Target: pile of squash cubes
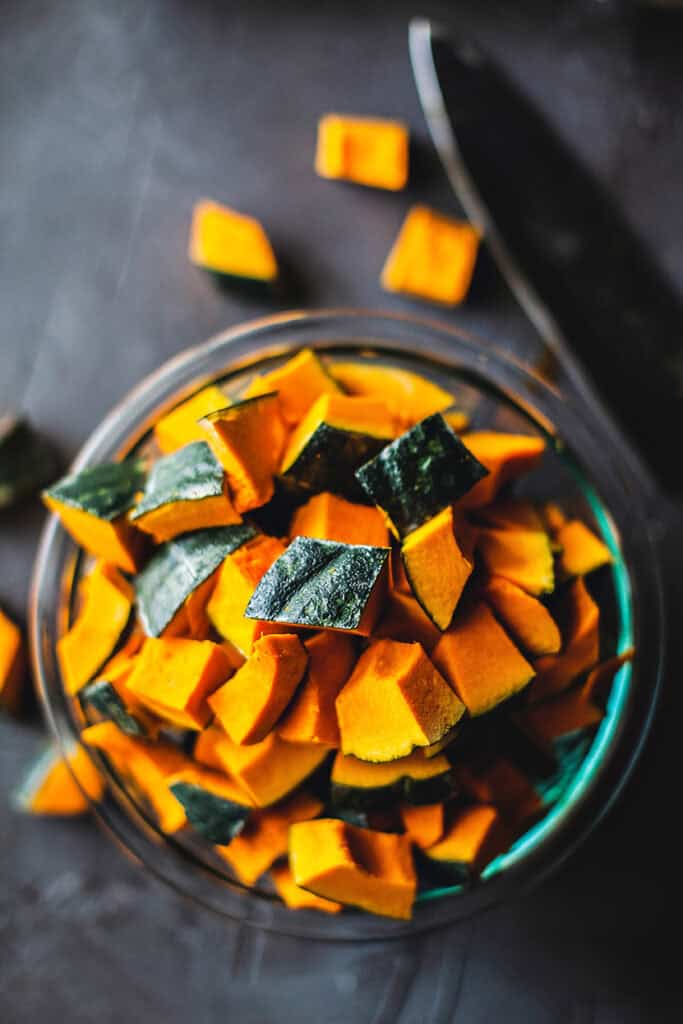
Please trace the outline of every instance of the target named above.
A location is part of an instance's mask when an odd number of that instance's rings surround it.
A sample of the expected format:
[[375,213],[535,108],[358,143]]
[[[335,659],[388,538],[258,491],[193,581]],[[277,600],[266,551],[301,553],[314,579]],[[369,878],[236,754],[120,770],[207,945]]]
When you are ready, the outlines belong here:
[[81,740],[120,777],[163,833],[191,830],[243,885],[252,886],[267,873],[286,906],[337,912],[345,905],[396,918],[410,918],[418,887],[477,882],[482,869],[548,810],[543,784],[557,772],[557,742],[598,725],[614,673],[628,654],[600,663],[599,609],[583,578],[612,559],[609,549],[579,520],[567,518],[556,504],[540,507],[510,496],[512,483],[542,461],[545,444],[540,437],[471,429],[449,393],[414,372],[370,361],[324,363],[307,349],[275,369],[254,377],[239,400],[231,401],[218,386],[208,386],[164,415],[154,426],[154,451],[68,476],[45,492],[45,502],[95,562],[80,583],[75,618],[57,645],[63,683],[83,724]]

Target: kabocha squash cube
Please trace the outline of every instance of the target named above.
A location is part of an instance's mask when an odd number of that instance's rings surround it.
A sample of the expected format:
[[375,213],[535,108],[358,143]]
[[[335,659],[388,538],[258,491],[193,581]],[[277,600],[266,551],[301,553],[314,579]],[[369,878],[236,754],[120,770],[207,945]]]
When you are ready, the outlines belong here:
[[545,743],[551,743],[565,736],[581,730],[591,728],[599,724],[603,717],[601,709],[579,690],[569,690],[550,699],[526,709],[519,716],[522,726]]
[[290,702],[306,670],[308,659],[307,650],[297,636],[285,634],[265,635],[254,643],[251,654],[243,666],[209,698],[208,702],[218,721],[236,744],[251,744],[259,742],[270,732]]
[[271,393],[234,403],[226,409],[208,414],[202,421],[215,454],[225,470],[234,506],[239,513],[264,505],[273,495],[275,474],[279,466],[286,434],[277,395]]
[[623,665],[632,660],[635,652],[633,648],[629,648],[619,655],[607,659],[599,664],[590,672],[581,688],[581,694],[585,699],[594,703],[601,708],[606,706],[616,674]]
[[537,676],[528,694],[529,701],[534,702],[556,694],[567,688],[580,674],[593,667],[599,659],[599,608],[588,591],[582,577],[578,577],[562,592],[559,610],[559,616],[563,630],[563,646],[560,653],[539,658],[534,664]]
[[213,625],[223,637],[232,642],[243,654],[248,655],[255,640],[265,632],[278,631],[279,627],[256,620],[245,618],[245,611],[259,581],[277,558],[284,553],[285,547],[277,538],[260,534],[240,547],[225,559],[219,571],[215,588],[207,605],[207,614]]
[[480,873],[487,863],[504,850],[509,840],[509,834],[503,825],[496,809],[490,806],[480,805],[462,808],[444,836],[439,842],[423,852],[431,864],[442,868],[455,881],[466,881]]
[[332,914],[340,913],[343,908],[341,903],[325,899],[303,889],[295,883],[290,869],[287,864],[281,864],[271,868],[270,875],[277,893],[288,908],[294,910],[315,910]]
[[265,873],[278,858],[286,855],[288,851],[289,826],[297,822],[309,820],[318,816],[324,807],[321,799],[301,791],[272,809],[253,811],[246,826],[229,845],[219,845],[216,850],[230,865],[239,880],[245,884],[252,885]]
[[244,790],[223,774],[189,766],[168,778],[167,784],[171,792],[183,808],[190,826],[211,843],[229,844],[243,829],[251,813],[252,802]]
[[428,658],[420,644],[381,639],[373,641],[359,659],[350,678],[337,698],[336,705],[343,752],[367,761],[381,762],[394,760],[409,754],[416,747],[424,747],[439,740],[464,714],[464,706]]
[[0,608],[0,706],[8,711],[17,712],[20,703],[21,687],[25,671],[25,659],[23,642],[20,630]]
[[339,496],[328,492],[324,492],[314,496],[296,510],[289,528],[289,536],[305,536],[351,544],[359,544],[377,547],[389,547],[389,534],[385,521],[377,508],[365,505],[354,504]]
[[432,414],[444,411],[455,403],[452,395],[428,379],[410,371],[392,366],[369,364],[365,362],[336,362],[330,367],[330,372],[336,381],[351,395],[380,398],[385,402],[391,414],[406,429]]
[[513,526],[509,528],[479,529],[477,547],[488,573],[505,579],[534,596],[551,593],[555,585],[554,561],[551,541],[545,530]]
[[356,475],[369,498],[385,512],[390,526],[397,537],[404,537],[415,530],[466,494],[487,472],[449,427],[441,414],[437,413],[423,420],[383,449],[377,456],[359,468]]
[[71,627],[57,642],[57,651],[60,668],[66,690],[70,695],[74,695],[90,680],[112,654],[129,620],[134,598],[133,588],[113,566],[100,562],[86,579],[83,605]]
[[442,802],[420,806],[405,804],[401,806],[400,811],[402,822],[406,832],[413,843],[423,849],[434,845],[442,838],[445,827],[445,808]]
[[537,599],[515,584],[501,577],[494,576],[487,581],[485,589],[486,599],[501,622],[525,651],[536,657],[559,652],[562,642],[560,630],[546,607]]
[[[158,720],[153,716],[137,701],[132,698],[123,680],[119,679],[109,680],[102,678],[90,683],[80,691],[81,702],[86,708],[94,710],[100,720],[108,720],[116,724],[119,729],[130,736],[142,738],[154,738],[158,732]],[[131,659],[128,675],[132,673],[135,659]]]
[[384,833],[355,827],[339,820],[325,818],[291,825],[289,838],[290,864],[295,884],[325,898],[364,909],[377,914],[403,919],[410,919],[417,884],[409,840],[406,836]]
[[[245,522],[230,526],[209,528],[195,531],[173,539],[158,549],[135,581],[137,607],[141,623],[148,636],[159,636],[166,630],[191,596],[214,574],[226,557],[256,536],[256,529]],[[207,603],[210,596],[206,588],[201,593],[203,604]],[[193,614],[199,610],[193,606]]]
[[289,439],[280,470],[283,481],[289,486],[313,493],[330,492],[340,494],[353,501],[365,498],[354,475],[358,467],[378,453],[395,435],[394,420],[382,399],[327,394],[320,397]]
[[321,743],[336,747],[340,741],[335,704],[336,698],[350,675],[356,659],[356,648],[352,638],[339,632],[323,631],[306,640],[304,646],[308,655],[308,671],[304,682],[276,728],[282,739],[292,742]]
[[241,516],[234,509],[228,495],[223,469],[214,456],[206,441],[191,443],[155,463],[148,476],[142,498],[130,514],[130,519],[140,529],[152,535],[156,543],[161,543],[184,533],[202,528],[235,524],[241,522]]
[[129,522],[126,514],[134,504],[138,493],[144,486],[144,473],[140,464],[132,459],[123,462],[99,465],[64,478],[43,493],[43,499],[49,510],[58,515],[63,526],[75,541],[96,557],[112,563],[127,572],[136,572],[142,548],[143,538]]
[[443,636],[432,652],[433,662],[457,693],[472,717],[483,714],[526,687],[535,674],[533,666],[527,661],[499,624],[486,604],[479,600],[459,609],[451,627]]
[[202,729],[207,723],[211,713],[206,699],[231,673],[228,658],[219,644],[180,638],[149,638],[145,642],[134,669],[126,684],[128,690],[143,704],[165,720],[183,728]]
[[396,191],[404,188],[408,178],[409,148],[409,136],[407,126],[400,121],[363,117],[354,117],[337,114],[328,114],[319,119],[315,167],[320,176],[333,179],[343,179],[367,186],[387,189]]
[[156,422],[154,429],[155,438],[162,453],[169,454],[192,442],[206,441],[206,432],[199,422],[207,415],[230,405],[230,400],[220,388],[214,385],[210,385],[188,399]]
[[56,816],[76,816],[88,811],[92,802],[101,800],[104,790],[104,784],[102,776],[85,750],[79,745],[74,745],[64,754],[55,746],[49,745],[34,763],[24,781],[14,796],[14,804],[20,810],[30,814]]
[[222,741],[226,739],[226,733],[217,723],[213,723],[197,734],[192,753],[194,760],[201,765],[223,772],[227,771],[226,766],[217,751]]
[[478,253],[480,234],[472,225],[438,213],[431,209],[420,205],[410,208],[382,271],[381,284],[387,291],[408,294],[427,301],[454,306],[464,301],[470,286]]
[[448,507],[407,536],[403,542],[401,550],[407,578],[418,601],[425,612],[439,629],[443,631],[449,626],[461,595],[473,568],[472,562],[465,556],[457,541],[452,507]]
[[47,440],[35,432],[28,421],[6,411],[0,411],[0,509],[12,506],[21,500],[35,493],[58,475],[58,462],[55,450]]
[[312,349],[304,349],[281,366],[255,378],[244,393],[243,398],[275,392],[278,394],[280,409],[286,424],[291,427],[296,426],[308,412],[316,400],[325,393],[338,394],[341,389]]
[[560,572],[564,577],[583,576],[613,561],[613,557],[608,547],[580,520],[570,520],[561,525],[554,534],[554,538],[561,550],[558,558]]
[[511,760],[504,756],[494,756],[492,760],[484,758],[482,764],[470,764],[466,762],[458,766],[456,770],[459,784],[470,799],[485,804],[494,805],[503,818],[514,822],[532,817],[541,809],[542,802],[529,777]]
[[378,625],[373,632],[373,637],[400,640],[409,637],[418,642],[429,654],[441,636],[441,631],[428,616],[414,597],[393,589],[388,598],[385,612]]
[[444,756],[424,757],[420,750],[409,755],[386,763],[369,763],[352,756],[337,753],[331,772],[331,802],[336,809],[363,811],[389,806],[394,799],[412,805],[430,804],[448,799],[454,794],[456,787],[455,775],[448,760]]
[[271,244],[260,222],[254,218],[207,199],[195,203],[190,234],[188,255],[192,263],[211,271],[228,276],[266,282],[273,282],[278,274],[278,266]]
[[488,471],[488,475],[478,482],[460,502],[460,508],[479,508],[492,502],[504,484],[516,479],[530,472],[540,463],[546,448],[545,441],[538,437],[490,431],[472,431],[463,435],[462,440],[470,452]]
[[388,585],[389,549],[357,545],[349,545],[298,536],[263,576],[250,600],[245,613],[248,618],[313,628],[327,628],[345,630],[366,636],[370,634],[379,616]]
[[210,759],[245,789],[257,807],[267,807],[279,801],[291,793],[320,766],[329,754],[328,748],[320,744],[296,743],[287,742],[272,732],[260,743],[244,746],[236,745],[226,734],[219,740],[215,736],[199,751],[195,748],[195,758],[201,753],[206,760]]

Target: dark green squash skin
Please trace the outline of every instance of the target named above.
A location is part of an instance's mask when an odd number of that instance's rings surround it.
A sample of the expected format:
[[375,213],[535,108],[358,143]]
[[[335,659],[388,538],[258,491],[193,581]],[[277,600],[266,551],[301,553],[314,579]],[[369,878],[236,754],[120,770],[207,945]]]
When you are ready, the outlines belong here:
[[95,680],[84,688],[79,695],[83,705],[89,705],[97,711],[102,718],[113,721],[125,734],[135,737],[148,737],[147,728],[127,710],[121,698],[111,683],[106,680]]
[[170,454],[159,459],[152,468],[147,479],[143,496],[130,516],[134,520],[145,514],[170,504],[183,501],[200,501],[205,498],[220,497],[224,492],[224,471],[207,442],[197,441],[189,444]]
[[254,405],[265,402],[270,403],[278,397],[277,391],[271,391],[262,394],[243,399],[238,400],[222,408],[206,414],[199,422],[203,425],[211,423],[224,417],[226,413],[236,411],[247,406]]
[[389,557],[390,549],[359,545],[352,545],[300,536],[295,538],[283,554],[273,564],[260,581],[245,610],[245,617],[314,628],[329,628],[353,630],[359,626],[363,613]]
[[437,860],[429,856],[429,851],[416,847],[414,851],[416,858],[416,866],[426,882],[426,888],[432,888],[436,885],[458,885],[469,886],[476,880],[477,876],[471,865],[463,862]]
[[414,779],[409,776],[405,776],[386,786],[366,787],[353,786],[331,780],[330,801],[335,810],[361,812],[380,808],[386,805],[394,805],[396,801],[407,803],[416,806],[440,803],[452,798],[457,791],[457,783],[455,773],[450,770],[427,779]]
[[475,458],[448,425],[441,414],[437,413],[423,420],[383,449],[376,457],[358,469],[356,476],[370,499],[388,515],[400,537],[406,536],[462,497],[480,480],[488,474],[488,470]]
[[46,439],[36,433],[25,419],[19,418],[10,413],[0,414],[0,509],[11,506],[23,498],[35,493],[58,474],[58,463],[55,451]]
[[209,842],[220,845],[228,845],[234,837],[241,832],[250,814],[250,808],[241,805],[212,793],[198,785],[184,782],[177,782],[170,785],[170,790],[183,807],[190,825]]
[[292,464],[282,471],[282,479],[289,488],[305,491],[308,495],[329,491],[354,502],[367,503],[367,496],[356,478],[356,470],[384,448],[388,440],[353,431],[347,431],[322,422],[316,428]]
[[132,459],[117,463],[102,464],[63,478],[45,492],[47,496],[60,503],[77,509],[103,520],[112,521],[126,512],[133,506],[136,495],[144,487],[145,475],[142,465],[139,461]]
[[205,528],[181,535],[158,548],[143,571],[136,577],[135,584],[138,613],[146,634],[153,637],[159,636],[168,625],[189,595],[217,569],[224,559],[258,534],[256,529],[247,522],[230,526]]

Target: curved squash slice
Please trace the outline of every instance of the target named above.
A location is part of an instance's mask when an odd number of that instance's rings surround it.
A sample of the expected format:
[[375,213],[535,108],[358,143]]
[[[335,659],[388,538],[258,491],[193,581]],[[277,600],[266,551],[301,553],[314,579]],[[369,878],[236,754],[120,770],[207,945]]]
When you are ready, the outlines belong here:
[[282,460],[280,472],[284,482],[302,490],[315,493],[330,492],[341,494],[351,500],[363,500],[364,495],[354,475],[358,467],[378,453],[395,435],[394,420],[382,399],[325,394],[318,399],[290,438]]
[[468,492],[487,472],[449,427],[441,414],[437,413],[423,420],[383,449],[376,457],[359,468],[355,475],[371,500],[383,510],[395,535],[400,538],[407,536]]
[[267,282],[271,282],[277,278],[278,266],[271,244],[259,220],[211,200],[203,199],[195,203],[190,234],[188,255],[191,262],[210,271],[231,277]]
[[395,590],[390,593],[385,612],[372,635],[377,638],[387,638],[399,640],[409,637],[421,644],[429,654],[441,636],[441,632],[423,610],[421,606],[413,596]]
[[307,891],[296,885],[289,866],[284,864],[273,867],[270,872],[271,877],[276,890],[285,905],[292,910],[314,910],[334,914],[342,911],[342,904],[334,901],[325,899]]
[[184,769],[168,778],[167,784],[171,792],[183,808],[189,825],[199,834],[212,843],[228,844],[242,831],[250,815],[252,806],[249,796],[233,781],[222,774],[194,767]]
[[142,498],[130,514],[130,519],[140,529],[152,535],[156,543],[164,542],[184,533],[206,527],[229,525],[242,521],[227,495],[223,470],[205,440],[189,444],[156,462],[150,471]]
[[208,703],[222,727],[235,743],[245,745],[260,742],[271,730],[291,700],[306,670],[308,659],[307,651],[297,636],[285,634],[265,635],[255,642],[251,654],[243,666],[209,698]]
[[302,420],[316,400],[323,394],[339,394],[341,389],[312,349],[305,349],[279,367],[255,378],[245,392],[243,398],[252,397],[270,392],[277,392],[283,417],[288,426],[295,426]]
[[407,577],[414,593],[421,606],[440,631],[445,630],[449,625],[465,585],[472,571],[472,562],[465,556],[456,539],[452,507],[448,507],[407,536],[402,545],[402,557]]
[[483,805],[464,807],[458,814],[443,838],[433,846],[423,851],[431,865],[437,865],[445,870],[454,880],[466,881],[480,873],[487,863],[504,850],[509,840],[509,835],[494,807]]
[[327,628],[345,630],[366,636],[370,634],[379,616],[388,585],[389,549],[358,545],[350,545],[304,537],[296,537],[281,557],[277,559],[261,579],[248,604],[245,615],[249,618],[313,628]]
[[102,776],[85,750],[79,745],[74,744],[68,751],[65,759],[61,750],[53,746],[47,747],[35,762],[26,778],[14,796],[14,802],[18,809],[31,814],[58,816],[76,816],[88,811],[92,802],[100,801],[104,792],[104,782]]
[[330,369],[331,376],[351,395],[381,398],[399,423],[407,429],[423,419],[435,413],[444,411],[454,404],[454,397],[436,384],[420,375],[398,367],[372,364],[365,362],[335,362]]
[[409,840],[406,836],[384,833],[355,827],[337,819],[319,819],[291,825],[289,838],[290,864],[294,880],[297,885],[325,898],[359,907],[373,913],[401,919],[410,919],[417,883]]
[[257,620],[245,618],[245,611],[259,581],[277,558],[284,553],[285,547],[277,538],[260,534],[240,547],[225,559],[220,569],[215,587],[206,609],[209,619],[221,635],[231,642],[243,653],[248,655],[254,642],[265,633],[275,631],[279,628]]
[[209,414],[200,422],[208,434],[209,443],[226,474],[235,509],[240,513],[262,506],[272,497],[274,490],[274,476],[279,466],[286,435],[277,394],[270,393],[234,403],[227,408]]
[[445,827],[445,809],[443,803],[436,803],[420,806],[402,805],[400,809],[401,818],[406,832],[412,842],[422,849],[432,846],[442,838]]
[[306,640],[304,644],[309,659],[307,676],[300,690],[285,713],[277,728],[278,733],[282,738],[291,742],[322,743],[331,746],[339,745],[339,732],[335,704],[336,698],[351,673],[356,657],[356,650],[353,640],[344,634],[332,631],[323,631]]
[[126,514],[134,504],[138,493],[144,486],[144,471],[139,463],[132,459],[117,463],[99,465],[64,478],[43,493],[44,504],[59,517],[63,526],[76,542],[93,555],[117,566],[127,572],[136,572],[144,541],[142,537],[128,521]]
[[224,409],[231,401],[220,388],[214,385],[210,385],[188,399],[159,420],[154,427],[154,433],[158,446],[164,454],[169,454],[191,442],[206,441],[206,434],[199,421],[209,414]]
[[402,643],[389,639],[373,640],[359,659],[350,678],[337,698],[336,705],[343,752],[367,761],[380,762],[391,761],[409,754],[416,747],[424,747],[440,739],[461,718],[465,708],[418,643]]
[[448,631],[444,634],[432,653],[433,662],[449,682],[463,702],[471,716],[481,715],[524,688],[534,676],[534,668],[528,663],[497,621],[486,604],[477,602],[460,609],[455,621]]
[[567,688],[578,675],[595,665],[599,657],[599,608],[590,595],[581,577],[577,577],[563,592],[559,611],[563,632],[563,650],[558,654],[541,657],[534,663],[537,677],[529,691],[528,698],[530,703],[558,693]]
[[478,483],[462,501],[462,508],[479,508],[490,503],[505,484],[526,474],[536,467],[542,458],[546,445],[542,438],[526,435],[511,434],[494,431],[473,431],[463,435],[462,440],[472,454],[488,471],[488,476]]
[[314,496],[305,504],[295,511],[288,534],[292,537],[300,535],[350,544],[358,544],[379,547],[389,547],[389,534],[385,521],[377,508],[365,505],[354,504],[332,493],[324,492]]
[[217,851],[230,865],[240,881],[248,885],[253,885],[261,875],[265,873],[278,858],[287,854],[290,824],[315,818],[323,809],[322,801],[306,792],[299,792],[273,809],[259,810],[252,813],[246,826],[230,844],[217,846]]
[[613,561],[613,557],[608,547],[580,520],[570,520],[561,525],[555,533],[555,540],[560,548],[559,561],[560,571],[564,577],[583,576]]
[[335,808],[363,811],[374,809],[397,799],[412,805],[430,804],[450,798],[454,794],[456,787],[455,776],[447,759],[443,756],[437,756],[427,759],[417,752],[391,762],[375,764],[365,762],[338,752],[333,764],[331,776],[331,800]]
[[315,170],[321,177],[349,180],[363,185],[400,191],[405,185],[408,177],[409,143],[408,127],[401,121],[364,117],[354,117],[331,113],[323,116],[319,121],[315,162]]
[[497,757],[481,766],[461,765],[457,771],[457,777],[464,790],[472,799],[482,803],[494,805],[503,818],[508,822],[517,824],[534,817],[542,808],[542,801],[528,776],[523,772],[509,758]]
[[22,637],[19,628],[0,610],[0,706],[9,711],[16,712],[19,707],[21,695],[21,686],[25,671],[25,657]]
[[113,566],[100,562],[88,576],[84,592],[84,603],[76,619],[68,631],[57,641],[57,654],[66,690],[70,695],[74,695],[89,681],[112,654],[129,620],[134,596],[133,588]]
[[225,772],[227,770],[217,751],[222,741],[227,737],[220,725],[213,723],[197,734],[194,745],[193,754],[195,761],[207,767]]
[[485,585],[485,596],[497,616],[522,647],[535,657],[559,652],[562,642],[560,630],[546,607],[539,601],[514,584],[502,577],[492,577]]

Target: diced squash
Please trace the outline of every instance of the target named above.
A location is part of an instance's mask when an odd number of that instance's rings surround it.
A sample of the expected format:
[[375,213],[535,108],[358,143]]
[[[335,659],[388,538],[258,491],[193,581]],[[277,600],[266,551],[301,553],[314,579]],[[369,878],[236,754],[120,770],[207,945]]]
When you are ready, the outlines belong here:
[[372,635],[377,638],[389,638],[395,640],[404,640],[407,636],[420,643],[429,654],[441,636],[441,632],[427,615],[414,597],[393,589],[389,596],[384,614]]
[[209,442],[215,454],[225,471],[235,509],[240,513],[262,506],[272,497],[274,490],[274,476],[279,466],[286,435],[286,431],[277,395],[271,393],[238,402],[223,410],[208,414],[201,422],[208,434]]
[[117,678],[110,680],[104,678],[98,679],[84,687],[80,692],[81,701],[87,708],[95,711],[100,720],[109,720],[115,723],[123,732],[135,737],[154,738],[158,731],[158,721],[136,701],[132,699],[125,684],[126,678],[132,673],[135,659],[131,658],[127,669]]
[[67,752],[65,757],[59,748],[49,745],[34,763],[28,775],[14,796],[14,804],[21,810],[30,814],[56,816],[77,816],[90,810],[91,802],[99,802],[104,792],[104,782],[102,776],[83,747],[74,744]]
[[486,529],[479,530],[477,546],[489,575],[502,577],[534,596],[553,592],[555,583],[553,553],[550,539],[544,530],[535,530],[520,528]]
[[350,678],[337,698],[336,705],[343,752],[367,761],[391,761],[411,753],[413,748],[426,746],[438,740],[457,722],[464,712],[464,706],[437,670],[419,643],[403,643],[388,639],[373,640],[359,659]]
[[438,628],[443,631],[448,627],[473,566],[461,549],[456,538],[452,507],[448,507],[406,537],[402,545],[402,557],[408,579],[414,594],[423,609]]
[[240,786],[223,774],[194,767],[187,767],[167,779],[167,786],[183,808],[189,825],[211,843],[228,844],[241,832],[250,816],[252,803],[248,795]]
[[391,806],[392,801],[397,799],[411,805],[421,805],[446,800],[454,794],[456,787],[455,776],[450,764],[444,756],[424,757],[420,750],[406,756],[387,763],[370,763],[337,752],[331,775],[331,798],[333,806],[337,809],[364,811]]
[[599,659],[599,608],[586,588],[582,577],[577,577],[564,591],[560,610],[563,633],[563,647],[560,653],[539,658],[534,664],[537,676],[528,693],[528,701],[537,701],[558,693],[565,689],[583,672],[593,667]]
[[256,394],[264,394],[270,392],[277,392],[283,418],[288,426],[295,426],[302,420],[316,400],[325,393],[336,394],[340,393],[339,386],[312,349],[304,349],[295,356],[279,367],[256,378],[243,397],[252,397]]
[[424,206],[416,205],[409,210],[383,268],[381,276],[381,284],[387,291],[407,294],[427,301],[452,306],[459,304],[465,299],[472,279],[480,241],[480,232],[470,224],[444,215]]
[[446,410],[455,402],[453,396],[428,379],[410,371],[392,366],[371,364],[367,362],[335,362],[330,369],[330,373],[349,394],[383,399],[395,419],[406,429],[432,414]]
[[581,521],[574,519],[562,524],[555,533],[555,540],[560,548],[559,561],[560,571],[564,577],[583,576],[613,561],[612,555],[608,547]]
[[162,453],[169,454],[192,442],[199,441],[206,441],[206,432],[200,424],[201,419],[211,413],[225,409],[231,401],[217,385],[209,385],[179,405],[159,420],[154,427],[155,438]]
[[341,497],[329,492],[324,492],[314,496],[305,504],[295,511],[288,534],[292,537],[300,535],[350,544],[359,544],[377,547],[389,547],[389,534],[385,521],[377,508],[365,505],[354,504]]
[[224,762],[216,751],[226,735],[223,729],[216,723],[213,723],[197,734],[193,751],[194,760],[200,764],[218,771],[227,772]]
[[225,559],[219,571],[216,585],[206,608],[209,619],[221,635],[231,642],[245,655],[249,654],[255,641],[263,633],[281,629],[253,619],[245,618],[245,611],[259,581],[277,558],[285,552],[284,546],[277,538],[264,535],[259,535],[240,547]]
[[487,528],[528,531],[543,533],[548,533],[543,518],[535,506],[530,501],[514,499],[507,500],[498,500],[490,505],[478,510],[474,514],[479,524]]
[[443,802],[418,806],[407,804],[402,805],[400,809],[401,818],[406,832],[410,839],[419,847],[423,849],[434,845],[442,838],[445,827],[445,810]]
[[471,508],[479,508],[490,503],[505,484],[526,474],[536,467],[542,458],[546,447],[544,439],[538,437],[490,431],[473,431],[463,435],[462,440],[474,457],[487,468],[490,474],[482,479],[465,497],[461,503],[462,507]]
[[277,261],[269,240],[260,222],[254,218],[211,200],[203,199],[194,205],[188,253],[191,262],[210,271],[229,276],[267,282],[275,280],[278,274]]
[[0,707],[15,713],[19,707],[21,696],[21,687],[25,672],[25,656],[22,636],[18,627],[8,617],[0,608]]
[[321,800],[305,792],[299,792],[276,807],[252,812],[246,826],[230,844],[217,846],[217,852],[229,863],[239,880],[246,885],[253,885],[272,865],[278,858],[288,854],[289,825],[317,817],[324,807]]
[[542,603],[515,584],[501,577],[495,576],[486,581],[485,594],[487,600],[502,623],[524,650],[536,657],[559,652],[562,642],[560,631],[549,611]]
[[457,815],[443,838],[433,846],[424,851],[425,855],[431,863],[447,869],[457,879],[465,881],[474,875],[479,874],[489,861],[503,850],[510,839],[495,808],[484,805],[476,805],[463,808]]
[[407,125],[399,121],[365,117],[355,117],[336,114],[326,114],[319,120],[315,166],[316,172],[324,178],[348,180],[362,185],[396,191],[404,188],[408,178],[409,148],[409,137]]
[[526,709],[520,716],[523,727],[545,742],[552,742],[576,731],[594,727],[603,719],[603,713],[599,707],[586,697],[581,691],[573,690],[561,693],[557,696]]
[[503,756],[496,756],[491,762],[475,767],[465,764],[461,765],[457,770],[458,781],[470,798],[482,803],[494,805],[505,820],[517,824],[534,817],[542,809],[542,801],[529,778],[513,761]]
[[595,667],[588,675],[581,689],[582,696],[587,700],[591,701],[600,707],[604,707],[608,700],[615,677],[619,669],[627,662],[631,661],[635,653],[633,648],[629,648],[619,655],[607,659]]
[[534,675],[534,668],[526,660],[499,624],[486,604],[478,600],[460,609],[452,626],[442,637],[432,653],[434,664],[453,687],[471,716],[481,715],[526,687]]
[[144,538],[129,522],[126,514],[134,504],[138,493],[144,487],[144,473],[139,463],[131,459],[123,462],[100,465],[64,478],[42,493],[47,507],[60,518],[61,523],[74,540],[91,554],[115,565],[127,572],[136,573],[143,548]]
[[323,763],[330,751],[322,744],[290,743],[280,738],[275,732],[271,732],[261,743],[244,746],[236,745],[226,734],[219,740],[211,739],[210,744],[206,742],[202,753],[205,758],[211,758],[227,772],[246,790],[257,807],[269,806],[291,793]]
[[71,627],[57,642],[57,653],[65,688],[70,695],[74,695],[89,681],[112,654],[129,620],[134,596],[133,588],[113,566],[100,562],[87,578],[87,585],[84,590],[84,603]]
[[265,635],[255,642],[251,654],[243,666],[209,698],[208,703],[222,727],[236,744],[252,744],[262,741],[272,729],[290,702],[306,670],[308,659],[306,649],[297,636],[289,634]]
[[[145,634],[138,624],[135,624],[126,637],[125,641],[118,648],[115,654],[106,662],[101,671],[103,678],[118,678],[121,671],[126,672],[130,666],[131,660],[141,649],[145,639]],[[87,576],[82,579],[81,584],[87,584]]]
[[306,640],[304,646],[308,655],[308,672],[299,692],[294,698],[277,727],[280,737],[291,742],[322,743],[331,746],[338,746],[340,738],[335,705],[336,698],[350,675],[356,659],[356,649],[352,638],[339,632],[323,631]]
[[229,525],[242,521],[227,495],[223,469],[204,440],[189,444],[156,462],[149,474],[142,499],[131,513],[130,518],[138,528],[152,535],[156,543],[161,543],[186,532],[208,527]]
[[289,865],[283,864],[272,867],[270,874],[277,893],[288,908],[294,910],[317,910],[325,913],[336,914],[342,910],[342,904],[337,902],[319,897],[298,886],[294,881]]
[[370,634],[381,612],[388,587],[389,549],[358,545],[350,545],[304,537],[296,537],[260,580],[247,606],[245,614],[248,618],[313,628],[329,628],[349,631],[366,636]]
[[139,701],[165,720],[183,728],[202,729],[208,722],[211,713],[206,699],[229,675],[231,671],[227,657],[220,645],[209,642],[177,638],[149,638],[145,642],[132,674],[127,681],[127,688]]
[[339,820],[325,818],[291,825],[289,843],[291,871],[296,884],[322,897],[361,908],[374,913],[401,919],[410,919],[417,883],[409,840],[406,836],[384,833],[355,827]]

